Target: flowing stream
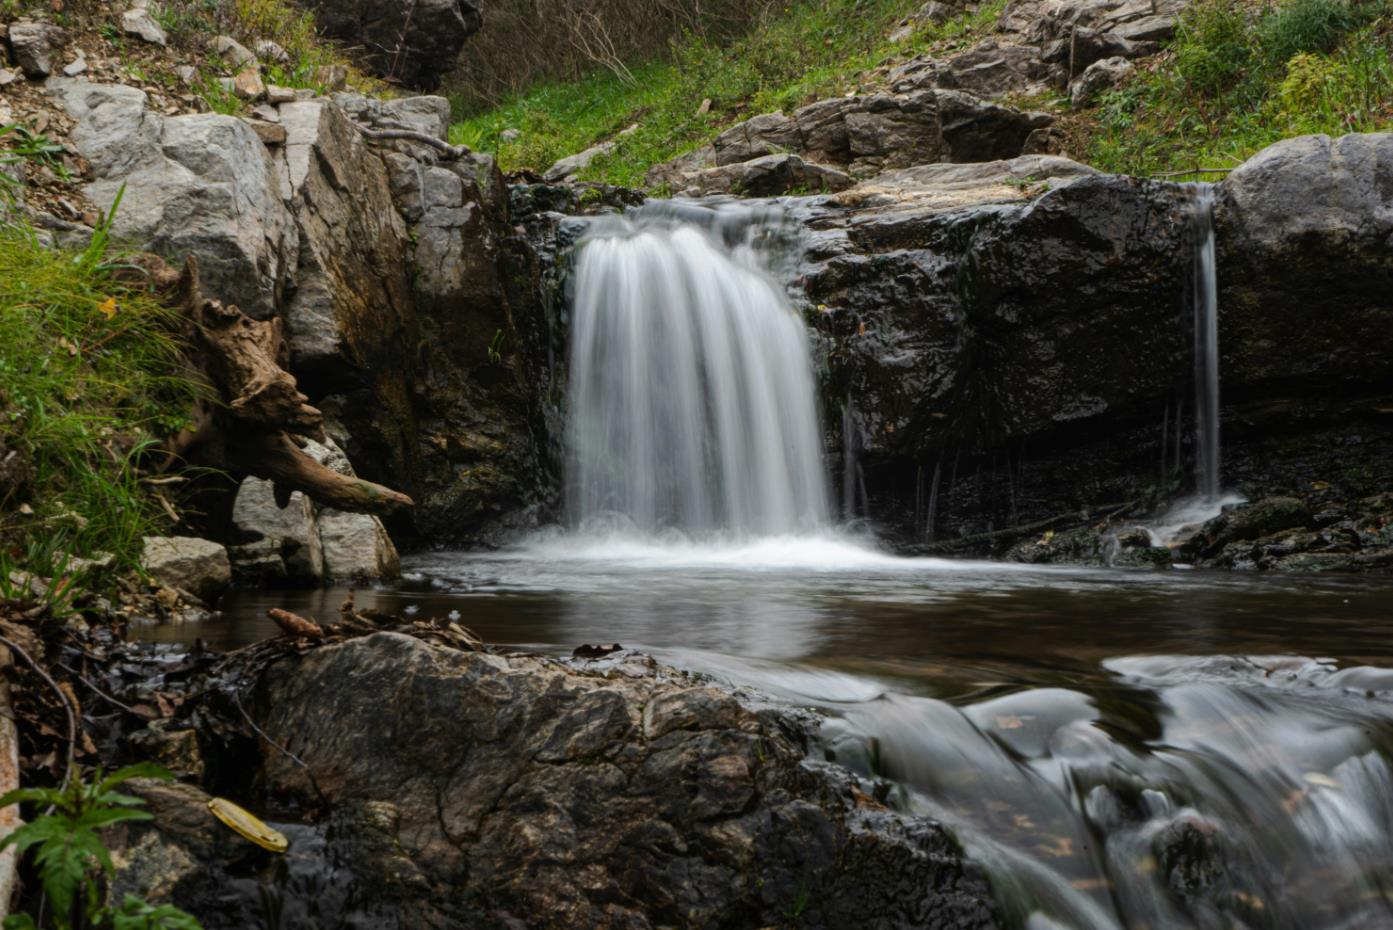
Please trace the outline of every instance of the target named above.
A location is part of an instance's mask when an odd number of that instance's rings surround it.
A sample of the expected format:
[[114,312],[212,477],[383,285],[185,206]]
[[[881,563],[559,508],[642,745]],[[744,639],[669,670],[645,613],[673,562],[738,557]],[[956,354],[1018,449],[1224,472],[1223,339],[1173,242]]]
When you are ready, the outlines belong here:
[[[572,522],[498,554],[435,552],[412,557],[402,585],[359,593],[359,605],[459,618],[491,642],[561,654],[582,643],[616,642],[765,695],[826,712],[820,752],[876,783],[889,804],[943,821],[987,872],[1010,924],[1032,930],[1115,928],[1393,928],[1393,585],[1375,580],[1264,578],[1184,572],[1058,569],[895,557],[833,528],[806,330],[765,265],[770,228],[749,215],[667,208],[596,224],[579,248],[571,366],[568,493]],[[1201,498],[1220,500],[1213,229],[1203,191],[1196,290]],[[263,613],[274,606],[331,617],[344,592],[234,592],[219,624],[148,630],[145,638],[233,646],[275,633]]]

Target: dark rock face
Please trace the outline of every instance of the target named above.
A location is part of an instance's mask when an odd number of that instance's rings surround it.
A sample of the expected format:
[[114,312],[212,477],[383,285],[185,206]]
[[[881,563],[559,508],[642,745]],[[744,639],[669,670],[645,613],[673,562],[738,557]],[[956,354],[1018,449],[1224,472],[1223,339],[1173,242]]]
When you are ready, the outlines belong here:
[[416,89],[433,90],[439,86],[441,77],[453,67],[465,41],[482,27],[483,20],[479,5],[471,0],[412,0],[406,4],[399,0],[303,0],[315,12],[317,21],[325,33],[359,48],[365,64],[378,75]]
[[[870,500],[857,495],[856,510],[914,543],[942,550],[1001,554],[1014,542],[1082,522],[1136,521],[1190,487],[1193,422],[1192,191],[1180,186],[1109,177],[1084,177],[1026,203],[1001,192],[965,206],[948,193],[908,196],[904,191],[943,185],[930,173],[900,184],[889,198],[874,196],[881,179],[806,206],[811,244],[801,284],[825,338],[827,419],[838,447],[849,452]],[[1393,486],[1393,322],[1393,136],[1290,139],[1257,156],[1219,187],[1217,214],[1225,485],[1252,499],[1294,495],[1313,513],[1327,508],[1347,523],[1375,510],[1358,502]],[[1272,564],[1310,543],[1332,565],[1346,566],[1335,540],[1272,541],[1248,563]]]
[[[954,90],[931,90],[902,94],[878,94],[822,100],[797,109],[791,115],[764,113],[724,131],[711,145],[649,170],[648,183],[691,194],[738,193],[757,196],[806,191],[809,170],[822,171],[821,186],[836,190],[848,186],[849,181],[827,182],[828,175],[867,177],[884,170],[940,162],[974,162],[1015,157],[1025,151],[1031,134],[1054,122],[1047,114],[1021,111]],[[779,156],[799,158],[798,171],[771,176],[765,162]],[[752,189],[745,179],[750,171],[763,176],[758,190]]]
[[[258,700],[262,728],[309,767],[305,770],[280,752],[263,755],[261,777],[268,790],[340,811],[378,811],[384,862],[429,914],[420,926],[461,927],[527,926],[536,928],[765,927],[796,919],[799,927],[999,927],[984,878],[964,862],[951,839],[935,823],[894,814],[869,798],[847,772],[806,761],[806,722],[774,710],[753,711],[731,694],[640,657],[622,656],[574,668],[549,659],[458,652],[397,634],[377,634],[279,662],[264,677]],[[200,914],[208,927],[233,926],[216,913]]]

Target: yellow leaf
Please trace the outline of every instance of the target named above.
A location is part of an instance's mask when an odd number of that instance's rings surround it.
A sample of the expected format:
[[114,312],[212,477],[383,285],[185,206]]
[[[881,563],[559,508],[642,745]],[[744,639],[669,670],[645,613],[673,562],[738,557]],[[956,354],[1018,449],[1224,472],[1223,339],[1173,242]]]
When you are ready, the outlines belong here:
[[98,310],[109,320],[113,318],[119,310],[119,305],[114,297],[108,297],[103,303],[99,305]]

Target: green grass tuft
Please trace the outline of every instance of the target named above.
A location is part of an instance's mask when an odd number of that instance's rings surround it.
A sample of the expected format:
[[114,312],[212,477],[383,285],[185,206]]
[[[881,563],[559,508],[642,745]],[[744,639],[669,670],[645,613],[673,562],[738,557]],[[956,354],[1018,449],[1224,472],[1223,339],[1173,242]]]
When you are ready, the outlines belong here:
[[1103,97],[1096,124],[1081,155],[1092,165],[1106,171],[1144,175],[1234,167],[1266,146],[1289,136],[1314,133],[1337,135],[1393,130],[1393,0],[1367,0],[1354,4],[1337,0],[1298,0],[1254,9],[1222,0],[1200,0],[1183,15],[1173,51],[1174,69],[1164,62]]
[[181,348],[173,334],[172,313],[146,293],[118,283],[103,229],[97,232],[92,247],[82,252],[46,248],[28,227],[0,226],[0,460],[0,544],[10,548],[37,535],[68,540],[73,555],[114,554],[121,565],[133,566],[139,558],[142,536],[160,529],[165,520],[158,505],[140,484],[137,463],[159,435],[173,434],[185,425],[197,389],[184,377]]

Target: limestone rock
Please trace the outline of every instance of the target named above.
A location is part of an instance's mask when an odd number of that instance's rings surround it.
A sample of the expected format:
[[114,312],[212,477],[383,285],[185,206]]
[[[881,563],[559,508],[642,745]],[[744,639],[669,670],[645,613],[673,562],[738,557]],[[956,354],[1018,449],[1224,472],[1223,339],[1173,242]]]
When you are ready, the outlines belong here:
[[197,257],[204,289],[261,320],[271,317],[294,264],[296,233],[267,151],[251,127],[236,117],[210,114],[164,117],[146,110],[147,95],[133,87],[52,79],[48,83],[76,124],[71,138],[91,166],[93,181],[85,191],[100,208],[109,209],[124,186],[125,193],[113,230],[121,240],[177,259],[189,253]]
[[255,102],[260,100],[266,95],[266,88],[258,68],[253,66],[245,69],[238,73],[233,80],[233,92],[241,99],[248,102]]
[[[617,144],[616,140],[609,140],[591,147],[579,153],[560,159],[543,174],[544,180],[554,183],[572,179],[596,160],[612,152]],[[617,134],[621,136],[630,134],[637,129],[636,124]]]
[[152,579],[167,587],[189,592],[211,605],[231,584],[231,567],[226,549],[218,543],[194,537],[147,537],[144,541],[142,566]]
[[240,584],[264,582],[318,584],[325,576],[324,556],[313,503],[300,492],[295,492],[284,509],[277,504],[272,483],[258,478],[246,478],[238,490],[233,507],[231,544],[229,554],[234,571]]
[[336,385],[358,385],[400,366],[399,352],[406,343],[412,310],[405,226],[393,206],[386,170],[342,109],[325,99],[286,103],[279,108],[286,139],[283,150],[286,190],[299,230],[300,245],[295,293],[283,310],[289,331],[293,371],[312,395],[319,395]]
[[84,73],[89,69],[86,60],[79,55],[78,57],[64,67],[62,70],[63,75],[70,78],[76,77]]
[[214,37],[211,46],[212,51],[229,67],[238,71],[258,65],[255,54],[233,38],[225,35]]
[[363,51],[363,63],[379,75],[412,88],[432,90],[438,86],[442,76],[454,66],[466,39],[480,28],[483,22],[479,5],[472,0],[421,0],[405,5],[396,0],[309,0],[308,5],[315,10],[317,23],[327,34]]
[[280,45],[274,41],[267,39],[257,42],[254,51],[258,60],[279,65],[288,65],[292,63],[289,53]]
[[167,45],[168,39],[164,29],[146,7],[140,6],[124,11],[121,16],[121,28],[123,33],[148,43],[163,46]]
[[1095,101],[1101,93],[1121,83],[1135,68],[1130,61],[1122,57],[1113,57],[1093,62],[1073,83],[1070,89],[1072,106],[1077,109],[1086,107]]
[[56,59],[66,46],[69,36],[64,29],[52,23],[21,20],[10,24],[8,32],[9,42],[15,61],[28,78],[41,79],[52,73]]
[[[323,554],[325,575],[339,581],[371,581],[396,578],[400,573],[400,557],[380,519],[372,515],[342,512],[329,508],[316,508],[316,523]],[[332,441],[322,444],[311,441],[305,451],[321,463],[344,475],[354,476],[354,471],[343,451]]]

